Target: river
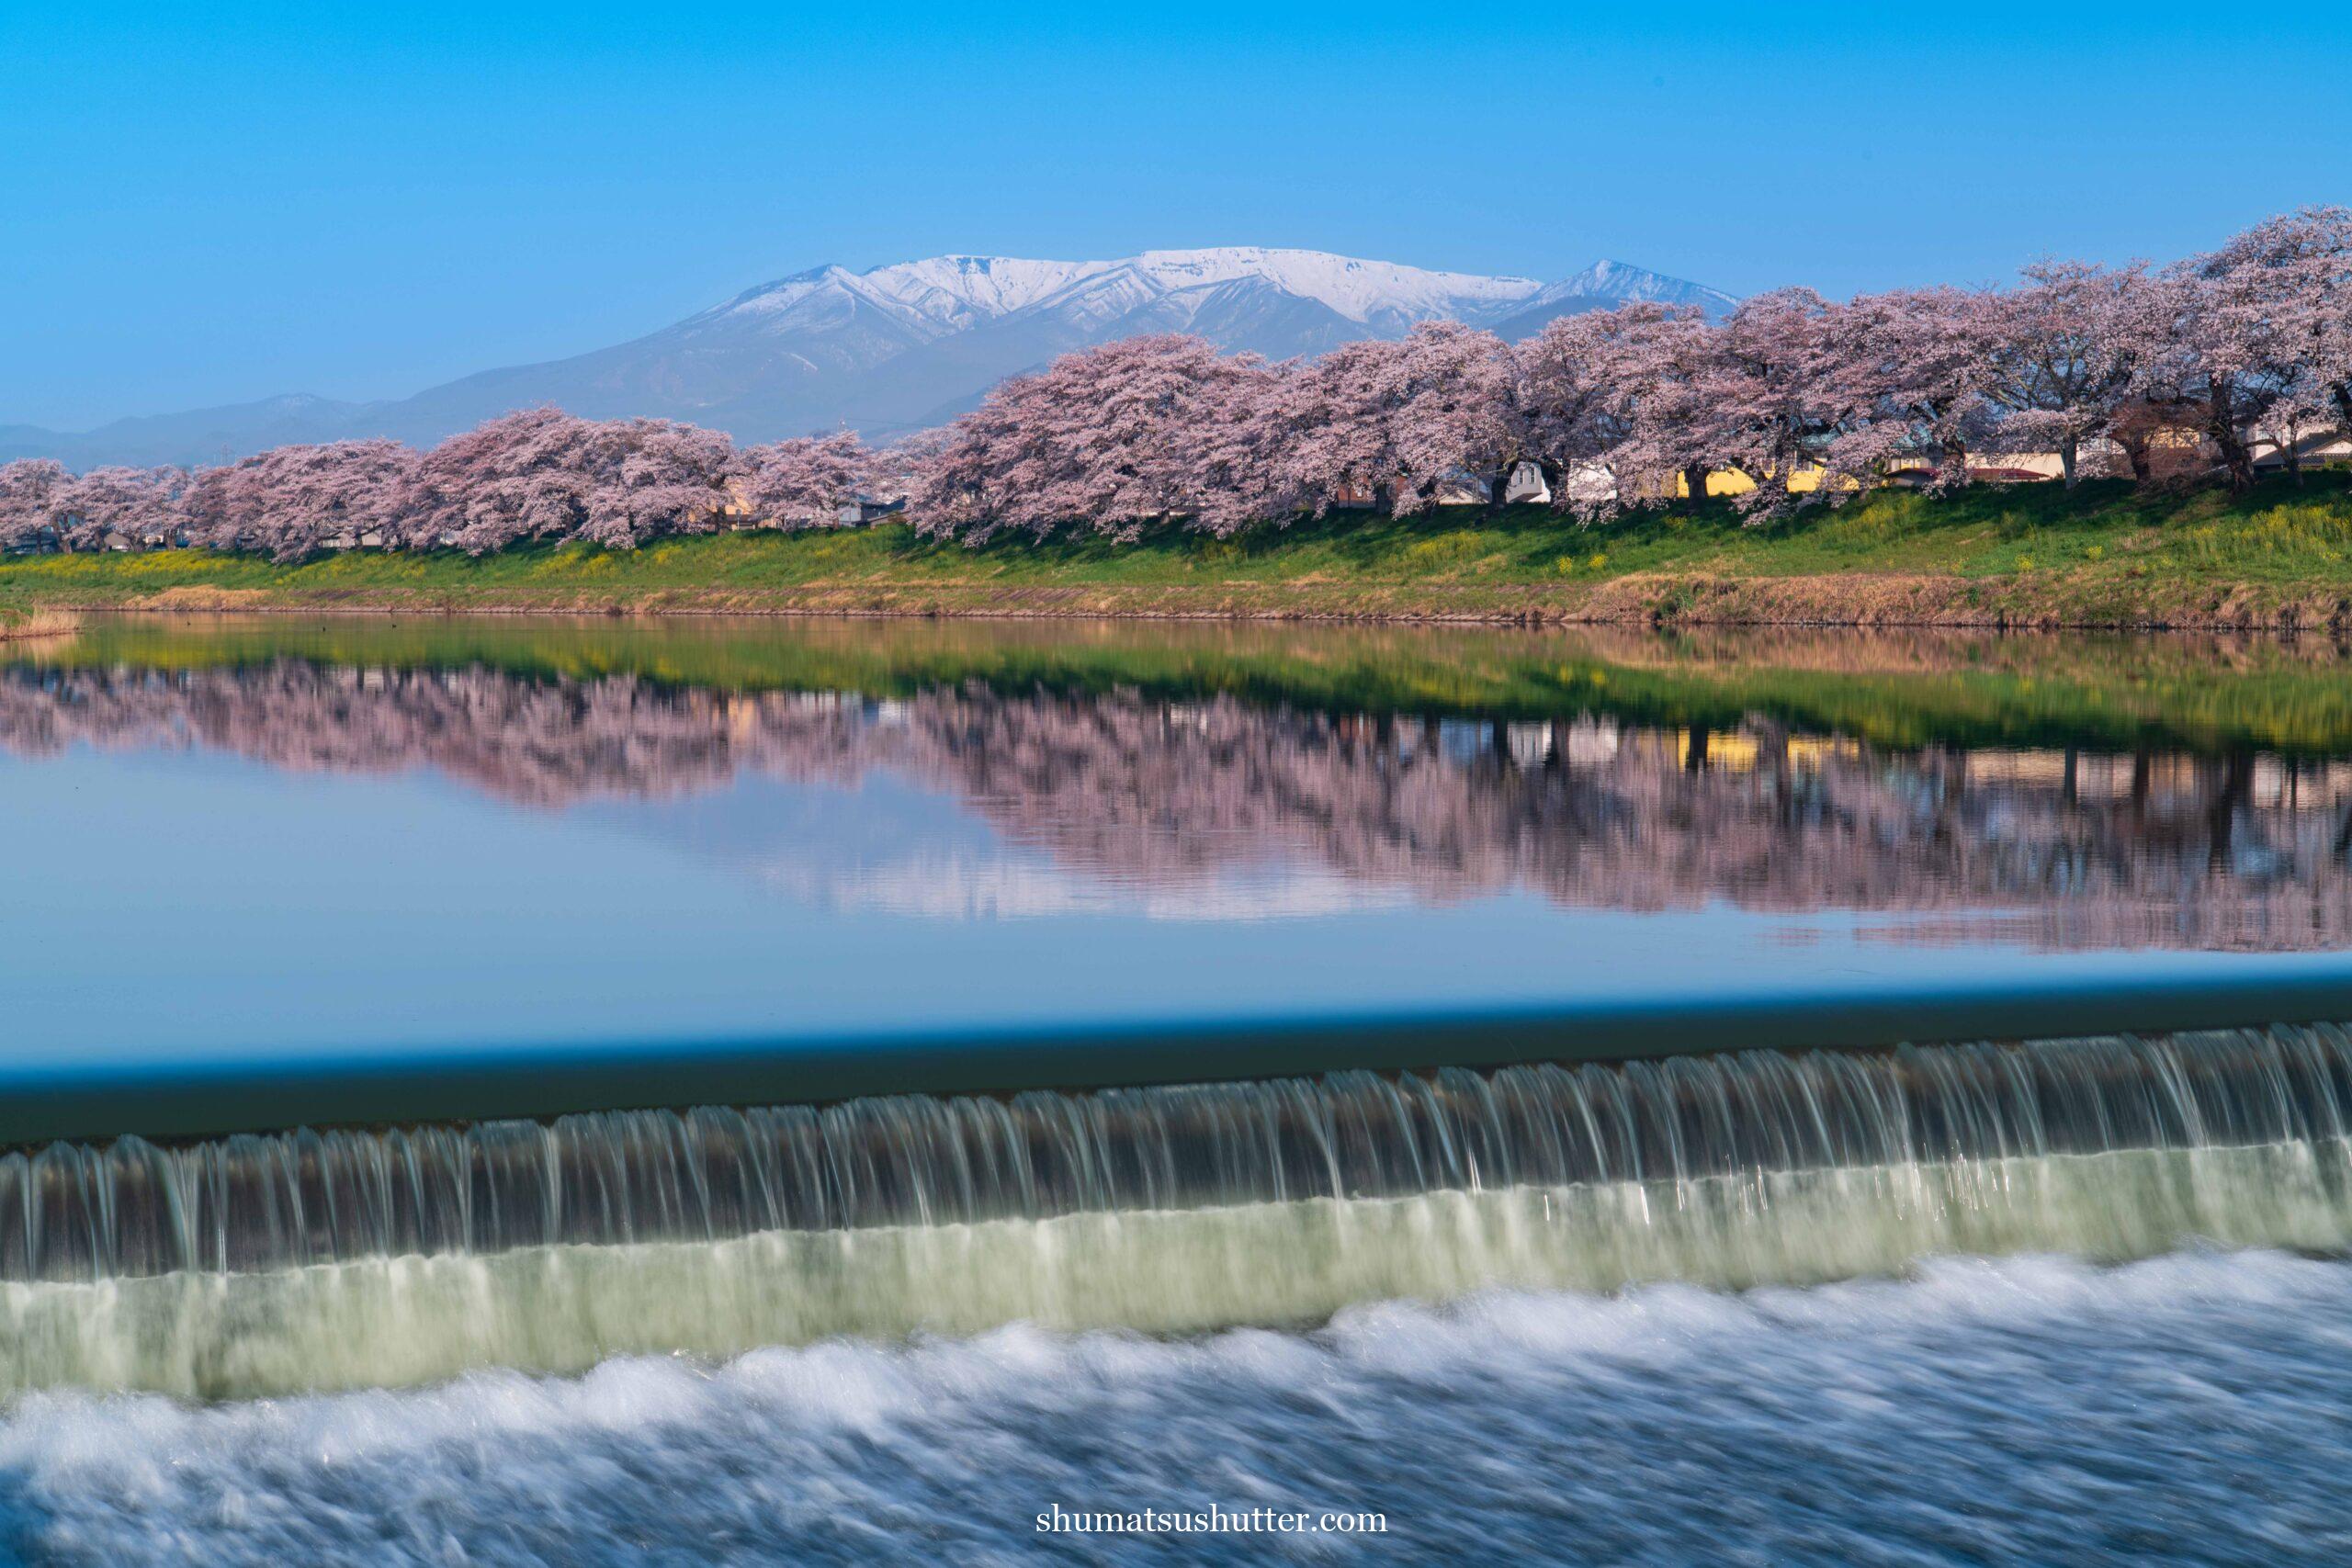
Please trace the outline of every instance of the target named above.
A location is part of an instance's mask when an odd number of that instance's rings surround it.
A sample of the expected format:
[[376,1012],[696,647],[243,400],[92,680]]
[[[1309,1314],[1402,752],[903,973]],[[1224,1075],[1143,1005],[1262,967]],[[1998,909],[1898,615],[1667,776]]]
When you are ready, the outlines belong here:
[[1376,1512],[1378,1530],[1292,1529],[1247,1545],[1320,1562],[1495,1552],[1583,1561],[2331,1560],[2347,1545],[2332,1479],[2352,1454],[2340,1352],[2352,1314],[2352,698],[2342,649],[2322,643],[1719,632],[1698,635],[989,623],[92,616],[76,635],[0,649],[0,807],[11,816],[0,1203],[0,1517],[21,1555],[58,1561],[706,1561],[1236,1555],[1238,1537],[1041,1534],[1052,1508]]

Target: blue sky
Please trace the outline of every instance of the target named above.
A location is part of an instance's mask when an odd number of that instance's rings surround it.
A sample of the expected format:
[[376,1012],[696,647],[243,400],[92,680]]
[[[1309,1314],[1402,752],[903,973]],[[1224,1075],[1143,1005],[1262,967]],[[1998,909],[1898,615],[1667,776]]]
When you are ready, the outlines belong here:
[[955,250],[1074,257],[1211,243],[1294,244],[1439,266],[1557,276],[1605,254],[1738,291],[1796,281],[1838,293],[1910,281],[1996,279],[2037,254],[2173,257],[2281,207],[2352,197],[2352,96],[2337,14],[2313,7],[1981,6],[1969,9],[1688,4],[1668,7],[1146,6],[974,7],[618,6],[566,5],[7,7],[0,20],[0,419],[65,425],[299,389],[342,397],[396,396],[480,367],[563,355],[639,334],[760,281],[827,260],[856,267]]

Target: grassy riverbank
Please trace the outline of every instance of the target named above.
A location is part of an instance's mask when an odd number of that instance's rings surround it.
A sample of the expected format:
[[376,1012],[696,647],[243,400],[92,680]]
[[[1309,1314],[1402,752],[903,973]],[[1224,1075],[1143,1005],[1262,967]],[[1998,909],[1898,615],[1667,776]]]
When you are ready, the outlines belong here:
[[1977,489],[1945,500],[1894,492],[1753,528],[1721,503],[1588,527],[1544,510],[1450,512],[1403,522],[1351,517],[1217,542],[1171,529],[1123,547],[1091,539],[1002,542],[978,550],[922,541],[905,525],[802,535],[729,534],[614,553],[580,546],[520,548],[477,559],[456,553],[347,553],[286,567],[254,558],[195,551],[25,558],[0,563],[0,607],[776,612],[1431,620],[2352,628],[2352,491],[2339,473],[2275,481],[2250,494],[2142,495],[2119,483]]

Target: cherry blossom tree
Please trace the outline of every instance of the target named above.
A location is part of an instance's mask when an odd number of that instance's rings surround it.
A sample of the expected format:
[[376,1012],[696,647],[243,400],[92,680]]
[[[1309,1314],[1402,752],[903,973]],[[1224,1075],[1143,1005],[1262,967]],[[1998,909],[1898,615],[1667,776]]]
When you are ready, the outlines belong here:
[[591,484],[580,463],[584,423],[551,408],[514,412],[443,441],[418,466],[419,504],[404,529],[413,544],[450,544],[478,556],[530,538],[571,537],[586,521]]
[[842,507],[854,502],[871,484],[876,462],[855,433],[844,431],[820,436],[792,438],[752,447],[742,453],[744,472],[739,490],[753,518],[765,525],[792,530],[837,525]]
[[2324,288],[2325,258],[2304,255],[2298,242],[2301,224],[2278,220],[2167,270],[2164,277],[2170,316],[2164,354],[2146,377],[2152,400],[2193,420],[2217,452],[2231,488],[2243,491],[2254,483],[2254,442],[2277,413],[2308,420],[2326,397],[2326,371],[2319,361],[2342,328],[2329,314],[2341,311],[2344,295]]
[[[1803,470],[1824,464],[1838,440],[1868,418],[1868,400],[1853,378],[1839,375],[1836,308],[1812,289],[1790,288],[1751,297],[1707,340],[1711,353],[1698,366],[1670,411],[1686,427],[1672,438],[1683,455],[1685,471],[1702,464],[1736,469],[1756,485],[1735,503],[1749,513],[1773,517],[1795,509],[1811,497],[1792,491],[1790,481]],[[1826,482],[1814,495],[1834,492]]]
[[1622,494],[1630,480],[1637,497],[1663,502],[1673,499],[1678,478],[1693,504],[1706,500],[1710,474],[1731,464],[1724,427],[1712,417],[1713,389],[1724,374],[1725,329],[1704,319],[1696,310],[1670,311],[1624,335],[1610,371],[1618,381],[1626,413],[1624,431],[1605,457]]
[[1634,418],[1634,392],[1649,363],[1643,352],[1668,314],[1664,308],[1645,301],[1608,311],[1587,311],[1555,319],[1513,350],[1523,455],[1540,468],[1557,505],[1568,504],[1568,477],[1580,467],[1600,464],[1627,439]]
[[1199,518],[1204,508],[1216,508],[1221,524],[1257,497],[1249,462],[1250,426],[1267,379],[1262,362],[1253,355],[1225,356],[1198,336],[1170,335],[1125,340],[1063,362],[1075,378],[1060,389],[1077,402],[1064,404],[1054,451],[1046,482],[1061,500],[1056,508],[1119,537],[1133,537],[1140,521],[1181,516]]
[[298,560],[322,549],[356,543],[369,534],[389,539],[401,536],[418,503],[418,454],[400,443],[379,439],[284,446],[198,474],[188,488],[187,510],[192,540],[215,548],[255,548],[280,561]]
[[978,546],[1008,527],[1019,525],[1024,516],[1016,477],[1033,437],[1034,406],[1046,400],[1032,391],[1033,378],[1014,378],[991,389],[979,407],[958,417],[933,440],[905,447],[914,468],[915,483],[910,501],[919,532]]
[[71,477],[62,464],[51,459],[28,458],[15,460],[0,466],[0,549],[25,549],[40,542],[53,526],[51,501]]
[[1277,416],[1297,375],[1296,366],[1268,367],[1252,355],[1233,362],[1239,371],[1203,378],[1185,439],[1189,453],[1187,511],[1193,526],[1222,538],[1256,525],[1285,525],[1310,510],[1288,486],[1291,477],[1279,460],[1283,423]]
[[107,466],[65,479],[55,487],[49,500],[50,515],[62,547],[71,551],[106,548],[110,536],[119,536],[136,547],[152,540],[173,542],[185,523],[178,501],[185,476],[179,469]]
[[1524,445],[1517,425],[1515,363],[1495,335],[1450,321],[1417,323],[1403,340],[1349,343],[1314,364],[1289,369],[1266,439],[1281,474],[1276,491],[1317,514],[1329,509],[1342,487],[1373,491],[1396,516],[1412,515],[1434,504],[1440,487],[1451,477],[1465,473],[1484,481],[1505,473]]
[[[2293,433],[2332,424],[2352,434],[2352,208],[2312,207],[2272,218],[2233,238],[2191,268],[2205,288],[2190,315],[2188,336],[2200,353],[2212,353],[2214,336],[2225,345],[2219,356],[2222,366],[2237,373],[2232,389],[2240,415],[2267,401],[2264,412],[2287,438],[2281,443],[2290,469],[2298,468]],[[2214,406],[2209,379],[2209,418]]]
[[1041,536],[1071,524],[1129,540],[1150,520],[1200,515],[1205,506],[1229,516],[1247,480],[1236,457],[1247,448],[1267,371],[1253,355],[1225,356],[1196,336],[1161,335],[1128,339],[1060,357],[1043,372],[1009,380],[989,393],[980,408],[957,419],[921,462],[915,502],[922,529],[978,544],[1011,527]]
[[1935,287],[1860,296],[1821,317],[1825,418],[1832,433],[1820,448],[1824,489],[1835,500],[1850,486],[1876,482],[1899,457],[1922,457],[1932,463],[1935,488],[1946,489],[1967,482],[1967,454],[1991,437],[1996,410],[1990,395],[1992,349],[1998,338],[1996,297],[1983,291]]
[[543,407],[505,415],[442,443],[423,457],[417,471],[419,500],[404,528],[410,543],[448,543],[478,555],[527,540],[580,540],[616,549],[632,548],[659,535],[708,533],[718,526],[741,463],[725,434],[660,420],[590,422]]
[[2076,262],[2051,261],[2024,268],[2022,288],[1993,298],[1991,341],[1985,345],[1986,389],[2000,415],[1999,443],[2009,451],[2055,450],[2068,489],[2079,482],[2082,449],[2086,442],[2107,438],[2139,453],[2139,466],[2145,468],[2144,434],[2128,415],[2144,403],[2143,378],[2160,358],[2170,322],[2164,292],[2152,285],[2143,264],[2113,269]]

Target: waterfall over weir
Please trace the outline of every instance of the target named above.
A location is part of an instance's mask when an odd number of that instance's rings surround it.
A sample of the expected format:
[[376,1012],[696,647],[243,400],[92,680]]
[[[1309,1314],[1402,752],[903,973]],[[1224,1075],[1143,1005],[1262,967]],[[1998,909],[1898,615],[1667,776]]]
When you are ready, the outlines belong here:
[[2328,1025],[2167,1036],[1804,1054],[1758,1053],[1574,1068],[1549,1066],[997,1098],[876,1098],[828,1108],[628,1112],[448,1128],[241,1136],[164,1149],[128,1137],[105,1147],[62,1145],[0,1159],[0,1388],[69,1383],[216,1395],[427,1381],[486,1363],[566,1371],[624,1350],[729,1351],[842,1334],[967,1333],[1012,1320],[1167,1332],[1312,1320],[1373,1296],[1441,1298],[1495,1284],[1606,1290],[1657,1279],[1733,1287],[1890,1272],[1935,1252],[2063,1251],[2106,1260],[2154,1254],[2193,1240],[2335,1251],[2352,1242],[2352,1036]]

